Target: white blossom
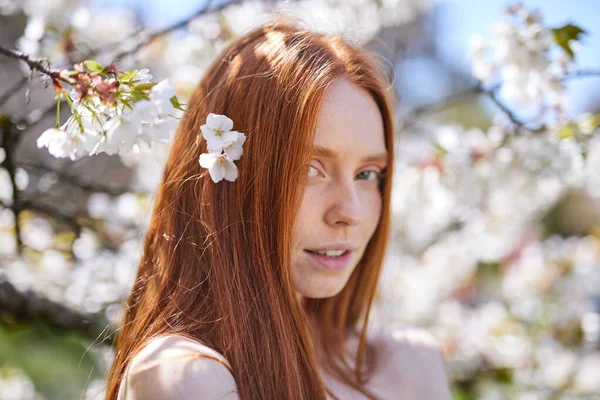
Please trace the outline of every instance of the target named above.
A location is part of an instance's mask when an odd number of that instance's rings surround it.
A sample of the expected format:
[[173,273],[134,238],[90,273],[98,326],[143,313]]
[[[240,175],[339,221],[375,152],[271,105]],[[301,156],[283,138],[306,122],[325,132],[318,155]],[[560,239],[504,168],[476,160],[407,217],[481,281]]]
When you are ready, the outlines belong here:
[[149,73],[149,69],[145,68],[144,68],[137,71],[133,79],[132,77],[132,82],[136,84],[137,85],[149,83],[152,79],[153,75]]
[[544,24],[541,14],[535,10],[531,11],[518,4],[515,21],[497,24],[493,28],[494,36],[489,44],[480,36],[473,37],[469,51],[469,56],[472,62],[472,73],[474,77],[486,84],[490,84],[499,78],[501,82],[501,93],[508,99],[523,105],[543,106],[545,104],[560,105],[565,88],[561,81],[565,59],[561,57],[553,57],[551,50],[554,44],[552,30]]
[[158,113],[161,117],[171,114],[174,109],[171,99],[175,94],[175,87],[170,83],[168,79],[165,79],[154,86],[151,90],[150,98],[156,109]]
[[230,160],[238,160],[243,154],[243,145],[246,140],[246,136],[243,134],[238,132],[238,136],[236,140],[231,143],[223,148],[223,150]]
[[60,158],[68,157],[74,160],[78,159],[90,153],[95,148],[98,138],[98,134],[93,128],[97,123],[89,118],[84,116],[78,118],[72,115],[60,129],[55,128],[51,128],[44,131],[37,141],[37,148],[46,147],[53,156]]
[[220,152],[223,148],[232,144],[238,139],[239,132],[232,130],[233,126],[233,121],[229,118],[225,116],[212,113],[209,113],[207,117],[206,124],[203,124],[200,128],[205,140],[206,140],[209,151]]
[[238,171],[236,166],[228,156],[224,154],[210,153],[204,153],[199,156],[199,162],[200,166],[209,170],[209,174],[212,180],[216,183],[222,180],[223,178],[229,181],[235,181],[238,175]]

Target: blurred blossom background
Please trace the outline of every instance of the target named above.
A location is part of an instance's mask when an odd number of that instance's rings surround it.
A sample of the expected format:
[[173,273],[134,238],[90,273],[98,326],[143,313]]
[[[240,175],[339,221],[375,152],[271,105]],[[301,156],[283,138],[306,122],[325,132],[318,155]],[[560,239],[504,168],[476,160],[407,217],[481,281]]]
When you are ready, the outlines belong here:
[[[600,3],[593,0],[508,2],[504,0],[328,0],[310,1],[0,0],[0,47],[15,50],[59,72],[89,58],[108,66],[117,57],[124,70],[148,68],[156,82],[169,78],[183,104],[212,60],[228,41],[281,13],[299,18],[305,26],[318,31],[343,34],[346,38],[382,55],[397,96],[397,162],[393,200],[394,230],[373,319],[374,325],[403,324],[425,328],[441,343],[455,399],[600,399],[600,33],[597,22]],[[56,95],[48,79],[22,61],[0,54],[0,399],[103,399],[104,376],[112,361],[112,340],[136,272],[142,242],[170,143],[140,144],[121,154],[101,154],[75,159],[54,157],[35,143],[45,130],[54,126],[57,115]],[[62,124],[71,115],[66,104],[58,112]]]

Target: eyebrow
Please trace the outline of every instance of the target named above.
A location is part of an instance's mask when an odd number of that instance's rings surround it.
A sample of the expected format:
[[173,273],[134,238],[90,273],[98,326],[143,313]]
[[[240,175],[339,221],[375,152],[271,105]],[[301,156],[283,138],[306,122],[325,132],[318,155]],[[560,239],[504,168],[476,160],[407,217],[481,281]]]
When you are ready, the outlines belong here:
[[[312,154],[314,155],[333,160],[339,160],[338,154],[334,151],[328,148],[317,145],[313,146]],[[378,154],[366,156],[360,161],[365,162],[380,162],[386,164],[388,159],[388,152],[384,152]]]

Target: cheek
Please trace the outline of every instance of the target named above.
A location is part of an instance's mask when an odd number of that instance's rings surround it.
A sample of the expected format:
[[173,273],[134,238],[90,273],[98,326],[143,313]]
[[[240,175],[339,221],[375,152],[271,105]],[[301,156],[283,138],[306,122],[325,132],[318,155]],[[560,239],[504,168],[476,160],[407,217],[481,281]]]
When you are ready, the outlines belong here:
[[310,235],[310,229],[315,226],[315,222],[313,220],[317,214],[316,202],[314,200],[315,196],[311,196],[311,194],[306,191],[303,197],[296,219],[293,237],[296,244],[301,243],[303,239]]
[[368,230],[367,235],[370,238],[374,232],[378,225],[381,217],[382,207],[382,196],[378,193],[370,193],[364,197],[363,205],[366,214],[364,221],[364,228]]

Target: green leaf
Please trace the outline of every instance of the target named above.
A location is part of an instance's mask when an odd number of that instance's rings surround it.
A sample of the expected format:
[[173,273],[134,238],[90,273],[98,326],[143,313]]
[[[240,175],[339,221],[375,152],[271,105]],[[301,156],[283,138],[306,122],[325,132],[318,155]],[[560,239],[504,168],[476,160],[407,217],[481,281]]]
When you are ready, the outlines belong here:
[[552,30],[554,37],[555,42],[568,54],[571,59],[574,59],[574,52],[569,43],[572,40],[579,40],[579,36],[583,34],[587,34],[587,32],[581,28],[571,23],[570,23],[559,28],[553,28]]
[[453,400],[473,400],[473,398],[469,393],[467,389],[456,386],[452,388],[452,396]]
[[102,74],[104,71],[104,66],[97,62],[92,60],[85,60],[84,63],[88,70],[89,70],[94,73]]
[[174,108],[186,112],[187,110],[182,108],[182,106],[176,96],[174,96],[170,98],[170,101]]
[[129,98],[134,101],[147,100],[149,100],[149,95],[146,93],[142,91],[135,90],[130,93]]
[[136,75],[138,71],[138,70],[133,69],[135,70],[130,70],[123,73],[118,77],[118,81],[122,83],[127,83],[131,81]]
[[152,82],[148,82],[150,83],[146,83],[138,85],[133,88],[136,90],[147,90],[151,89],[158,83]]

